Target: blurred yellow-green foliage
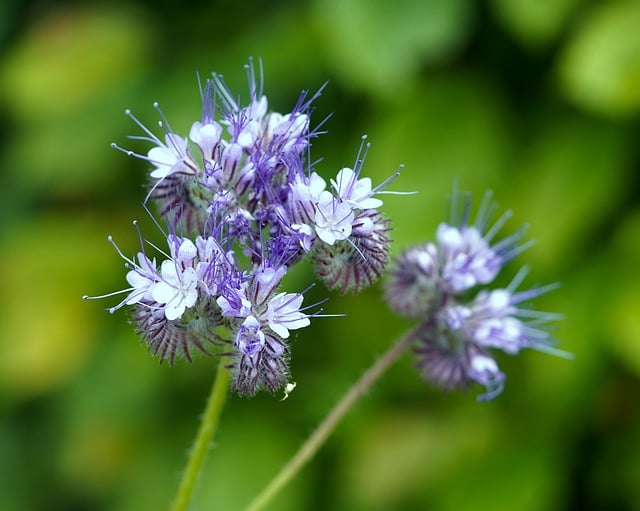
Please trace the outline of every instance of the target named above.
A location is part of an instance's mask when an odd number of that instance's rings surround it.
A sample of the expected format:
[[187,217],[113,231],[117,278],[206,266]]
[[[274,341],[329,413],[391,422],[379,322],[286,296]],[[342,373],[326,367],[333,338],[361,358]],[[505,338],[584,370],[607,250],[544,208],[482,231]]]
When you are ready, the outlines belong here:
[[[640,510],[640,212],[638,194],[640,159],[640,2],[631,0],[442,0],[170,1],[95,2],[3,0],[0,11],[0,510],[131,511],[165,509],[174,491],[212,379],[216,360],[200,356],[193,364],[159,365],[138,341],[122,310],[113,317],[103,310],[115,302],[83,302],[80,296],[120,289],[125,285],[122,261],[105,239],[110,233],[129,255],[139,246],[130,220],[141,219],[149,236],[155,231],[141,207],[146,165],[109,148],[111,142],[143,150],[125,137],[138,129],[122,112],[128,107],[149,126],[158,118],[151,104],[157,99],[178,132],[200,116],[197,73],[222,72],[233,90],[246,91],[243,66],[249,56],[262,57],[271,106],[280,112],[292,107],[301,91],[329,84],[316,104],[315,122],[334,112],[312,152],[326,178],[354,159],[362,133],[373,143],[364,170],[378,183],[403,163],[406,167],[393,189],[420,191],[416,196],[386,196],[384,210],[394,219],[394,251],[431,237],[445,210],[445,199],[454,179],[477,196],[490,187],[502,207],[515,210],[511,230],[527,221],[536,243],[506,271],[526,263],[533,267],[528,283],[562,281],[561,289],[539,300],[539,307],[566,315],[555,334],[576,357],[570,362],[534,352],[499,359],[509,378],[505,391],[494,403],[478,404],[474,392],[446,395],[421,383],[408,355],[357,405],[316,459],[271,506],[275,510],[346,510],[522,511],[576,509]],[[292,369],[298,387],[287,401],[265,395],[250,399],[230,398],[192,509],[240,510],[287,459],[343,391],[408,325],[387,312],[378,286],[357,297],[331,295],[325,311],[349,316],[318,320],[294,339]],[[314,279],[306,266],[293,276],[301,290]]]

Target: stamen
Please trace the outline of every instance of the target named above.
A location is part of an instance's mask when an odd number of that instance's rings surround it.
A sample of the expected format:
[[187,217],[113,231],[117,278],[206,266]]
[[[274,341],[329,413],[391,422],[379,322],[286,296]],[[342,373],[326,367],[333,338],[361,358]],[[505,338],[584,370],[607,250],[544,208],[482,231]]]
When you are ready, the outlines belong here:
[[545,343],[540,343],[531,347],[539,351],[548,354],[556,356],[560,358],[563,358],[567,360],[573,360],[576,356],[573,354],[559,349],[549,345]]
[[220,95],[221,101],[225,109],[229,112],[236,112],[240,109],[238,105],[231,94],[225,82],[224,83],[223,75],[215,73],[212,73],[212,77],[211,81],[213,85],[215,92]]
[[357,179],[359,175],[367,155],[369,149],[371,144],[369,143],[365,143],[368,137],[366,134],[361,137],[361,143],[357,154],[356,159],[354,166],[354,171]]
[[472,203],[472,198],[470,193],[465,193],[463,196],[463,202],[462,206],[461,217],[459,223],[454,223],[454,225],[458,225],[461,227],[467,227],[471,209]]
[[125,114],[133,120],[144,132],[148,134],[152,141],[158,145],[163,145],[162,143],[153,132],[152,132],[141,122],[133,115],[130,109],[126,109]]
[[[512,210],[506,210],[496,221],[486,234],[483,236],[488,243],[500,230],[505,224],[513,215]],[[487,223],[483,221],[484,225],[478,225],[478,221],[476,221],[476,227],[482,232]],[[492,209],[496,209],[493,207],[496,204],[492,204]]]
[[515,291],[520,285],[528,274],[530,270],[530,266],[523,266],[517,273],[513,278],[509,285],[506,288],[512,296],[515,294]]
[[163,129],[164,129],[165,133],[174,133],[173,129],[172,129],[168,120],[163,112],[160,107],[158,102],[157,101],[153,103],[153,107],[159,114],[162,120],[159,124]]
[[[490,217],[495,210],[496,204],[492,202],[493,193],[491,190],[487,190],[484,195],[480,205],[476,214],[476,220],[474,224],[480,232],[483,232]],[[490,240],[485,235],[485,239]]]
[[113,239],[113,238],[110,234],[107,238],[108,242],[112,244],[112,245],[120,256],[123,259],[128,263],[134,266],[135,268],[136,264],[136,263],[126,256],[123,253],[117,245]]
[[172,259],[172,257],[167,253],[152,242],[148,240],[146,240],[147,244],[148,244],[168,259]]
[[363,253],[362,252],[357,246],[350,238],[346,238],[346,240],[356,251],[361,257],[366,264],[367,260]]
[[452,192],[450,196],[448,196],[449,206],[449,222],[453,225],[457,225],[458,207],[458,199],[460,193],[458,189],[458,181],[456,177],[454,180]]
[[163,183],[168,176],[164,176],[156,182],[151,188],[145,197],[142,204],[146,209],[147,202],[148,203],[156,189]]
[[383,190],[389,185],[400,175],[401,171],[404,167],[404,164],[401,164],[393,173],[378,185],[372,189],[371,195],[378,194],[408,195],[417,194],[417,191],[411,192],[405,192],[387,191]]
[[516,304],[528,300],[536,298],[560,287],[560,283],[553,283],[543,286],[537,287],[524,291],[517,293],[512,293],[511,303]]
[[[160,232],[163,236],[164,238],[168,238],[168,234],[162,227],[154,215],[149,209],[146,204],[142,205],[146,212],[149,217]],[[133,222],[137,229],[139,230],[137,221]]]
[[125,149],[119,146],[115,143],[111,143],[110,146],[111,148],[116,149],[124,153],[128,156],[132,156],[147,160],[148,160],[148,158],[133,151]]
[[533,320],[528,322],[529,325],[543,325],[551,322],[558,321],[564,318],[562,314],[543,311],[539,311],[528,309],[523,309],[517,308],[517,316],[520,318],[529,319]]
[[95,300],[107,298],[115,296],[132,291],[134,288],[133,289],[132,287],[127,289],[116,291],[109,293],[101,295],[93,296],[87,295],[83,295],[82,298],[84,300]]
[[[501,241],[492,247],[495,252],[499,253],[503,252],[501,255],[505,262],[514,258],[535,244],[536,240],[532,239],[520,245],[516,245],[517,241],[523,237],[528,226],[525,225],[515,233]],[[508,250],[503,251],[506,246]]]
[[256,99],[256,95],[257,91],[256,90],[255,71],[253,63],[253,59],[251,56],[249,59],[249,64],[245,64],[244,66],[249,86],[250,101],[254,101]]

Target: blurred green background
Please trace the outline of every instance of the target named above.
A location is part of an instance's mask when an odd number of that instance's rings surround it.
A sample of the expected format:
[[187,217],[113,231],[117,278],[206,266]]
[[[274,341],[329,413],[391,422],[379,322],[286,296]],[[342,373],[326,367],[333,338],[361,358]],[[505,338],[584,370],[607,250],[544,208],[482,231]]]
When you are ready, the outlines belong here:
[[[316,103],[315,123],[334,112],[312,151],[325,178],[353,162],[362,133],[373,143],[364,170],[378,183],[403,163],[406,168],[393,190],[419,190],[419,196],[386,196],[384,210],[394,220],[394,252],[432,237],[454,179],[478,197],[489,187],[502,207],[515,210],[510,230],[527,221],[537,243],[505,271],[506,280],[525,262],[533,268],[527,284],[562,281],[562,288],[537,301],[539,308],[565,314],[555,335],[577,357],[571,362],[535,352],[498,359],[509,378],[504,394],[489,404],[475,403],[476,391],[446,395],[421,383],[409,355],[403,358],[357,406],[316,458],[270,508],[276,510],[361,510],[512,511],[581,509],[640,510],[640,213],[638,188],[640,161],[640,2],[572,0],[421,0],[195,1],[72,2],[3,0],[0,11],[0,510],[131,511],[165,509],[174,493],[217,363],[201,356],[192,364],[159,365],[138,341],[123,310],[112,316],[102,310],[116,301],[83,302],[80,297],[125,287],[123,262],[105,239],[109,233],[130,256],[139,247],[131,220],[140,219],[149,238],[155,231],[141,207],[147,165],[109,148],[111,141],[144,152],[147,147],[125,138],[139,130],[122,112],[128,107],[150,127],[158,120],[151,103],[158,100],[176,131],[185,131],[201,115],[196,73],[222,72],[234,91],[247,92],[243,66],[250,55],[263,60],[271,108],[286,113],[302,91],[330,83]],[[326,313],[347,313],[349,317],[321,319],[294,338],[292,372],[298,386],[286,402],[265,394],[252,399],[230,398],[192,509],[240,510],[288,458],[343,391],[409,325],[386,311],[379,285],[357,297],[330,295]],[[304,265],[292,277],[293,290],[304,289],[314,278]],[[317,285],[308,300],[329,294]]]

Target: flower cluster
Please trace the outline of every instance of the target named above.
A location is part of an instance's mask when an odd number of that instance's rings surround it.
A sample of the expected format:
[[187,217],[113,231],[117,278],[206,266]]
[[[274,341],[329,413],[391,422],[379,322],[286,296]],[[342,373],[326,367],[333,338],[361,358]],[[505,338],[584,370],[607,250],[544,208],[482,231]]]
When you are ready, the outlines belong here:
[[309,156],[310,140],[320,133],[310,127],[311,104],[320,92],[310,98],[303,92],[291,112],[285,114],[269,111],[267,98],[262,91],[262,72],[257,78],[252,61],[246,67],[249,85],[249,103],[243,107],[227,87],[221,76],[214,73],[202,89],[202,118],[192,124],[187,137],[174,132],[159,108],[164,137],[158,137],[127,110],[127,114],[142,130],[145,136],[133,137],[153,144],[145,155],[115,147],[152,165],[147,201],[157,202],[168,227],[167,251],[159,251],[163,259],[160,263],[146,254],[144,244],[134,260],[127,257],[116,247],[128,267],[126,298],[111,311],[130,304],[136,329],[154,353],[171,362],[180,354],[190,360],[192,347],[205,352],[218,346],[217,353],[228,356],[234,373],[234,387],[239,393],[252,394],[262,388],[273,392],[288,382],[289,331],[306,327],[318,312],[309,314],[301,293],[280,292],[280,285],[289,268],[308,254],[319,276],[331,289],[359,291],[380,276],[389,259],[388,222],[377,209],[383,204],[376,196],[387,183],[373,189],[370,178],[360,176],[368,145],[363,141],[353,168],[342,168],[328,184],[314,169]]
[[511,214],[505,213],[489,228],[489,222],[496,207],[487,193],[473,223],[469,223],[470,201],[466,196],[460,218],[455,218],[460,197],[456,194],[452,199],[453,211],[451,222],[438,225],[436,237],[437,243],[428,243],[410,248],[400,255],[390,273],[386,288],[387,303],[397,312],[409,318],[419,319],[417,351],[419,369],[425,379],[446,389],[463,388],[474,382],[486,386],[486,392],[479,396],[478,400],[489,400],[501,392],[506,378],[489,350],[497,349],[514,355],[524,348],[532,348],[557,354],[564,354],[552,347],[553,341],[544,327],[558,318],[555,314],[535,311],[525,306],[526,302],[552,289],[553,285],[517,291],[528,271],[524,267],[506,288],[487,289],[486,285],[491,284],[507,261],[526,248],[529,244],[520,244],[525,229],[495,242],[496,236]]

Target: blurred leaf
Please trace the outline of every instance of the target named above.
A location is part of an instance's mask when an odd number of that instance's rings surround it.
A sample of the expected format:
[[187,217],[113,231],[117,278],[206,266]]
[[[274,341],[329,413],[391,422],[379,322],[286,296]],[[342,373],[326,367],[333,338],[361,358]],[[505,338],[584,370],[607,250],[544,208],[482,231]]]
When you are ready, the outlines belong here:
[[[561,275],[560,288],[536,300],[536,309],[561,314],[561,319],[550,328],[551,333],[558,343],[557,348],[573,355],[572,359],[563,358],[540,352],[524,351],[512,365],[505,395],[512,398],[523,419],[532,416],[544,415],[544,423],[541,427],[552,434],[573,429],[583,420],[581,412],[591,407],[591,391],[596,391],[599,384],[592,375],[601,371],[604,363],[598,344],[598,328],[601,318],[588,313],[600,304],[601,280],[598,265],[579,266],[574,272]],[[500,363],[510,363],[509,359],[503,356]]]
[[115,261],[103,235],[95,229],[95,217],[62,216],[50,215],[47,219],[28,220],[12,225],[0,245],[0,275],[4,291],[1,297],[2,316],[0,320],[0,386],[10,389],[15,398],[27,397],[49,391],[72,378],[81,368],[91,353],[101,322],[96,314],[105,314],[102,309],[90,306],[80,298],[101,279],[100,274]]
[[140,23],[142,18],[135,9],[89,8],[69,8],[56,9],[32,25],[10,49],[0,67],[0,100],[7,111],[17,119],[1,163],[7,171],[4,178],[12,180],[12,199],[27,203],[44,192],[49,197],[64,196],[78,196],[81,192],[111,186],[122,177],[126,159],[108,146],[132,122],[124,117],[123,93],[132,89],[147,66],[151,35],[149,23]]
[[[532,511],[560,509],[560,498],[563,481],[561,476],[564,468],[558,461],[562,457],[557,448],[546,440],[541,442],[529,428],[518,432],[509,432],[508,436],[498,441],[483,457],[468,457],[463,469],[454,477],[438,487],[435,502],[431,509],[441,511],[493,511],[498,510],[521,511]],[[519,441],[513,441],[515,437],[520,437]],[[521,435],[529,436],[526,440]]]
[[[16,190],[10,200],[15,200],[26,189],[33,195],[67,196],[91,189],[102,188],[122,179],[121,169],[126,168],[125,158],[107,145],[125,131],[123,126],[132,124],[124,115],[123,95],[128,95],[148,67],[151,31],[151,23],[141,23],[143,18],[134,10],[108,7],[68,8],[55,9],[30,27],[9,51],[0,68],[0,99],[7,111],[17,119],[1,163],[7,170],[5,177]],[[28,195],[22,201],[29,200]]]
[[637,242],[640,240],[640,210],[636,204],[633,209],[625,216],[619,220],[617,228],[613,238],[612,247],[616,254],[620,254],[632,260],[640,261],[640,243]]
[[[278,415],[290,416],[293,411],[291,405],[269,398],[271,402],[267,409],[272,410],[262,415],[256,420],[255,402],[232,399],[230,403],[216,441],[216,446],[202,474],[201,484],[194,498],[195,509],[244,509],[249,503],[276,473],[294,452],[298,443],[302,443],[303,438],[274,417]],[[272,508],[283,511],[303,509],[308,501],[305,497],[309,490],[306,481],[302,478],[296,478],[274,501]]]
[[63,425],[58,444],[57,468],[68,485],[91,493],[108,494],[114,486],[118,486],[135,458],[146,455],[148,449],[156,447],[163,433],[154,420],[161,396],[162,380],[170,377],[176,379],[175,368],[160,367],[156,359],[145,352],[131,325],[124,321],[124,310],[111,317],[109,328],[102,329],[112,335],[98,337],[100,344],[77,376],[76,384],[66,390],[60,409],[63,413]]
[[97,97],[108,94],[115,84],[129,81],[129,74],[136,75],[141,67],[145,67],[150,45],[151,25],[139,12],[119,6],[105,7],[71,7],[55,9],[32,25],[20,40],[8,52],[0,69],[0,96],[8,109],[17,116],[41,121],[51,116],[60,117],[71,111],[78,111]]
[[[609,283],[606,293],[606,299],[602,300],[603,306],[603,316],[599,322],[602,331],[601,335],[607,339],[606,346],[626,368],[640,375],[640,309],[640,275],[637,270],[640,262],[640,253],[638,241],[640,233],[640,211],[636,211],[621,221],[615,235],[616,241],[607,260],[603,262],[602,271],[607,273]],[[609,267],[611,260],[615,260],[616,264],[614,268]]]
[[527,46],[533,49],[544,48],[556,39],[565,28],[570,17],[583,0],[492,0],[492,6],[496,17],[501,21],[505,28]]
[[[127,133],[138,133],[137,128],[124,117],[121,100],[108,103],[87,105],[83,110],[74,111],[62,119],[47,119],[42,122],[20,126],[14,134],[14,140],[0,160],[7,173],[4,178],[11,178],[12,193],[7,200],[16,200],[16,194],[24,194],[31,199],[44,195],[49,198],[63,200],[107,189],[120,189],[126,197],[128,192],[121,186],[126,177],[132,182],[140,182],[146,169],[144,162],[139,162],[139,175],[131,174],[125,175],[132,162],[126,156],[108,146],[112,141],[124,139]],[[113,200],[118,201],[119,197],[114,195]]]
[[551,266],[558,267],[583,257],[583,247],[595,234],[608,214],[615,210],[627,185],[630,171],[630,147],[628,138],[620,126],[577,116],[552,114],[542,117],[534,131],[532,139],[513,166],[516,172],[512,179],[504,182],[505,190],[502,195],[508,199],[520,221],[531,222],[530,236],[539,241],[525,253],[527,260],[538,268]]
[[26,494],[27,494],[29,483],[25,473],[25,468],[27,460],[20,448],[20,442],[19,433],[16,429],[11,427],[8,420],[4,420],[4,416],[0,415],[0,509],[13,510],[24,509],[28,509]]
[[640,316],[638,312],[640,308],[640,279],[637,273],[637,260],[635,264],[627,266],[619,277],[621,281],[617,282],[616,291],[606,304],[602,321],[608,326],[607,330],[610,349],[615,353],[620,362],[640,376]]
[[612,116],[627,116],[640,110],[640,19],[640,3],[631,1],[597,3],[572,34],[558,62],[558,69],[562,90],[571,101],[588,110],[601,114]]
[[488,410],[480,408],[474,403],[472,408],[464,408],[464,419],[455,413],[433,416],[422,415],[416,410],[413,414],[396,411],[378,417],[370,422],[369,427],[363,427],[345,454],[344,474],[339,483],[342,487],[341,491],[347,493],[353,501],[349,509],[383,510],[400,509],[409,495],[417,496],[431,493],[443,481],[452,476],[470,458],[483,457],[490,445],[496,424]]
[[457,181],[461,189],[482,193],[487,189],[495,187],[512,149],[512,140],[506,107],[495,93],[495,89],[480,76],[471,73],[453,74],[446,76],[432,76],[416,85],[412,94],[390,108],[377,111],[368,128],[372,145],[365,167],[378,183],[387,176],[401,163],[405,165],[400,177],[389,187],[394,191],[419,191],[415,196],[385,196],[385,211],[393,220],[395,249],[432,239],[438,223],[447,220],[446,198]]
[[425,63],[442,63],[456,53],[468,38],[471,27],[473,4],[467,0],[404,0],[400,1],[382,0],[316,0],[314,12],[318,31],[337,73],[345,83],[352,87],[383,97],[392,97],[400,94],[405,90],[407,82],[411,82]]

